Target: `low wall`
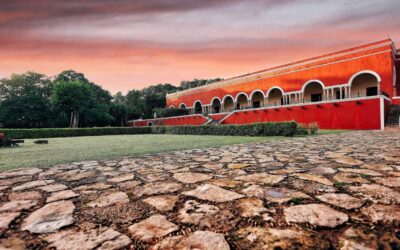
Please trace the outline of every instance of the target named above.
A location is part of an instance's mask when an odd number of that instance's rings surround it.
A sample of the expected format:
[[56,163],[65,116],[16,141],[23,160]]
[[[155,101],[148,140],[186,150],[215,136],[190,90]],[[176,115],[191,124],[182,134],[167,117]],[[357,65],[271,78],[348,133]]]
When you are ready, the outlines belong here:
[[313,104],[294,105],[286,107],[272,107],[261,109],[256,109],[235,111],[220,122],[222,124],[243,124],[259,122],[268,122],[289,121],[293,120],[300,123],[308,124],[316,121],[321,129],[349,129],[362,130],[381,129],[381,97],[375,98],[370,98],[357,100],[341,101],[325,103]]
[[201,125],[208,121],[208,119],[203,116],[204,115],[198,114],[196,115],[183,116],[164,118],[149,119],[143,120],[129,121],[127,122],[127,126],[134,126],[138,127],[147,126],[170,126],[191,125]]

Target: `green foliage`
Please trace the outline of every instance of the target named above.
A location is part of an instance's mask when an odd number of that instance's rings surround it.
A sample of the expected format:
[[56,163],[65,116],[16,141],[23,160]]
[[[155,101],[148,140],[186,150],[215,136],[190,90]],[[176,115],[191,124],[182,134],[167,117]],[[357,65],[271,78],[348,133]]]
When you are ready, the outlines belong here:
[[259,123],[243,125],[222,125],[214,126],[210,125],[200,126],[179,126],[157,127],[152,127],[152,133],[180,134],[195,135],[214,135],[237,136],[294,136],[297,132],[297,122],[273,122],[271,123]]
[[216,78],[214,79],[195,79],[191,81],[182,81],[180,85],[180,90],[183,90],[192,88],[201,86],[212,83],[217,82],[223,80],[222,78]]
[[151,133],[151,127],[108,127],[106,128],[54,128],[32,129],[1,129],[0,131],[4,133],[6,138],[21,139],[28,139],[47,138],[64,137],[87,136],[112,135],[135,134],[147,134]]
[[32,72],[19,75],[15,74],[8,79],[0,79],[0,122],[3,126],[20,128],[27,127],[42,127],[51,126],[52,112],[49,100],[52,87],[52,83],[45,75]]

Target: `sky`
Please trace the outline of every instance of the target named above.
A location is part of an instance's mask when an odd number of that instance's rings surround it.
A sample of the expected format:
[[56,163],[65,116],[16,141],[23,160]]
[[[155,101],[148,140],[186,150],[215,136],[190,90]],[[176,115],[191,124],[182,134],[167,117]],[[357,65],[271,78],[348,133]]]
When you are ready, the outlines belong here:
[[85,74],[87,78],[113,93],[120,91],[124,93],[132,89],[139,89],[158,83],[171,83],[177,86],[183,80],[223,77],[228,78],[346,48],[384,39],[391,37],[400,48],[400,20],[399,16],[400,0],[0,0],[0,78],[8,77],[13,73],[21,73],[33,71],[53,76],[62,71],[72,69]]

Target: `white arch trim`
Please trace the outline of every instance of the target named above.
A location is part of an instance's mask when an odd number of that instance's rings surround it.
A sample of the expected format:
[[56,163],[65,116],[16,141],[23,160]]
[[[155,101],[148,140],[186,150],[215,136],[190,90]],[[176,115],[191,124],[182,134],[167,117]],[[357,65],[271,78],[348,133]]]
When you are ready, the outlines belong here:
[[231,101],[235,101],[235,98],[231,95],[225,95],[222,100],[222,103],[224,103],[226,99],[227,98],[229,97],[233,100]]
[[187,109],[187,105],[184,103],[180,103],[179,106],[179,108],[182,108],[183,105],[185,109],[186,107]]
[[306,87],[307,87],[307,85],[312,83],[314,82],[319,83],[322,87],[323,89],[327,89],[326,88],[323,82],[319,80],[313,79],[315,80],[310,80],[305,83],[304,84],[302,87],[301,93],[302,92],[304,92]]
[[277,86],[274,86],[272,87],[267,91],[265,96],[268,97],[269,97],[271,91],[275,89],[277,89],[281,91],[283,96],[284,94],[285,93],[281,87]]
[[363,74],[370,74],[376,77],[378,81],[379,84],[381,82],[381,78],[379,74],[374,71],[370,70],[365,70],[363,71],[358,72],[354,74],[353,74],[349,80],[348,84],[351,86],[352,86],[352,84],[355,78]]
[[169,108],[172,109],[170,108],[175,108],[175,106],[174,105],[170,105]]
[[243,94],[243,95],[247,96],[246,97],[248,101],[249,99],[248,95],[244,92],[239,92],[241,93],[238,93],[235,97],[234,101],[237,102],[239,96]]
[[252,99],[254,94],[258,92],[260,92],[262,95],[264,99],[266,97],[263,91],[259,89],[255,89],[257,90],[253,90],[250,95],[250,99]]
[[217,99],[220,103],[221,104],[222,104],[221,99],[218,97],[214,97],[213,99],[212,97],[211,103],[210,101],[209,105],[212,105],[215,99],[216,100]]
[[203,106],[202,102],[200,100],[196,100],[193,104],[193,109],[196,105],[196,103],[200,103],[201,106]]

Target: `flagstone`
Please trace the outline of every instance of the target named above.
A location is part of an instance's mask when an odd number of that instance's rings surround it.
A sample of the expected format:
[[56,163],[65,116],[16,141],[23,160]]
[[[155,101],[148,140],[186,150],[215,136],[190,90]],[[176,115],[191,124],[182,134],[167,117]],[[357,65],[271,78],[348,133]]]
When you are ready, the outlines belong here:
[[344,223],[348,221],[348,217],[346,214],[342,213],[324,205],[318,204],[309,204],[305,205],[298,205],[286,208],[284,208],[284,213],[285,219],[287,223],[308,223],[312,225],[317,226],[333,228]]
[[362,208],[361,213],[375,223],[386,223],[384,224],[400,223],[400,206],[398,205],[388,205],[374,204],[370,206]]
[[129,173],[125,174],[119,175],[113,178],[108,179],[107,181],[113,183],[118,183],[126,181],[131,180],[134,178],[134,174],[132,173]]
[[362,196],[366,199],[371,199],[371,200],[385,204],[396,203],[400,203],[400,192],[398,192],[390,188],[381,185],[375,184],[363,184],[360,186],[352,186],[348,187],[349,191]]
[[195,197],[199,199],[206,200],[219,203],[221,202],[225,202],[235,200],[243,197],[243,195],[224,189],[214,185],[209,184],[205,184],[201,186],[199,186],[195,189],[190,191],[183,192],[184,195]]
[[182,172],[184,173],[175,173],[173,176],[175,179],[183,183],[190,184],[191,184],[203,181],[208,180],[212,178],[213,177],[207,174],[199,173],[186,172]]
[[77,194],[71,190],[62,190],[64,191],[54,192],[52,193],[50,197],[48,197],[46,201],[47,203],[61,200],[65,200],[77,197],[80,195],[78,194]]
[[262,213],[267,211],[267,209],[265,208],[262,200],[255,198],[244,198],[237,200],[236,205],[237,208],[240,215],[240,216],[245,217],[249,217],[260,216],[261,214]]
[[257,173],[255,174],[246,175],[235,178],[235,180],[239,180],[247,182],[254,182],[258,183],[269,184],[271,185],[276,184],[280,182],[287,177],[284,175],[272,175],[264,173]]
[[8,195],[8,197],[9,201],[24,200],[40,200],[42,197],[41,193],[37,191],[28,191],[24,192],[13,192]]
[[304,180],[317,182],[325,185],[332,186],[333,184],[330,180],[324,177],[316,175],[309,174],[303,173],[294,173],[296,174],[292,174],[292,176],[295,176],[299,178]]
[[333,193],[329,194],[325,194],[314,197],[319,200],[338,207],[346,209],[355,209],[361,207],[364,203],[362,200],[342,193]]
[[311,197],[303,193],[296,190],[292,190],[284,188],[261,187],[257,185],[252,185],[248,187],[244,189],[243,189],[241,193],[245,194],[247,196],[255,197],[268,200],[270,202],[282,203],[287,202],[293,199],[306,199],[311,198]]
[[166,182],[162,181],[160,182],[151,182],[146,184],[142,186],[137,187],[134,191],[135,195],[141,197],[139,196],[149,195],[160,194],[173,193],[181,189],[182,185],[178,183],[174,182],[170,182],[168,181]]
[[128,195],[126,193],[122,192],[115,192],[107,195],[101,196],[95,200],[91,202],[90,202],[86,205],[89,207],[95,208],[93,207],[104,207],[112,205],[119,203],[128,203],[129,201]]
[[37,205],[37,201],[35,200],[17,200],[13,201],[10,201],[5,203],[0,206],[0,212],[15,212],[29,209]]
[[46,192],[55,192],[67,189],[68,187],[62,184],[52,184],[50,185],[42,186],[37,189],[39,189]]
[[130,226],[128,229],[130,235],[134,238],[141,241],[148,243],[152,243],[156,239],[167,235],[179,229],[179,227],[173,223],[169,222],[164,215],[157,214]]
[[168,195],[163,195],[159,196],[154,196],[144,199],[143,201],[148,204],[154,207],[158,210],[164,212],[173,210],[174,207],[176,202],[178,201],[178,196]]
[[54,182],[54,180],[35,180],[37,181],[33,181],[22,184],[13,188],[12,187],[12,191],[21,191],[36,188],[42,186],[46,186],[44,185],[50,184]]

